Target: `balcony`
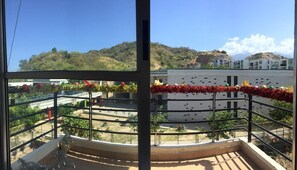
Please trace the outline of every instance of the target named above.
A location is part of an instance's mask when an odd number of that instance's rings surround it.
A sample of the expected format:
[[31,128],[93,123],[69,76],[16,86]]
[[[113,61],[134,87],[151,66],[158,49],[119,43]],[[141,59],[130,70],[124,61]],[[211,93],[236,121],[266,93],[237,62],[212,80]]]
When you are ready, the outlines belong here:
[[[153,93],[151,103],[151,160],[152,168],[159,169],[166,167],[173,169],[187,168],[222,169],[277,169],[290,168],[292,160],[290,153],[292,146],[292,125],[273,119],[269,116],[260,112],[254,106],[258,105],[262,107],[288,112],[292,115],[292,111],[262,101],[260,97],[245,93],[237,98],[224,98],[217,92],[209,92],[206,98],[185,99],[161,98]],[[57,152],[63,141],[63,136],[66,131],[71,134],[72,143],[68,152],[68,158],[65,166],[61,165],[63,169],[72,169],[73,164],[79,169],[95,169],[99,167],[106,169],[137,169],[138,156],[137,134],[137,109],[135,104],[138,100],[131,98],[115,98],[110,95],[103,96],[99,94],[81,92],[74,95],[64,95],[56,93],[48,98],[21,102],[12,102],[9,108],[34,105],[41,105],[45,103],[50,103],[51,110],[44,107],[40,110],[22,116],[10,117],[11,126],[14,122],[43,114],[38,121],[29,126],[18,126],[11,129],[10,135],[12,167],[16,170],[21,164],[17,160],[21,157],[27,161],[31,161],[51,167],[57,167]],[[169,105],[188,102],[196,103],[207,102],[212,106],[208,109],[182,108],[173,110]],[[182,119],[176,120],[169,117],[173,114],[180,115],[191,115],[199,117],[199,113],[209,116],[203,119]],[[231,107],[224,108],[221,103],[234,102],[239,103]],[[221,112],[230,114],[221,116]],[[236,90],[231,93],[238,93]]]

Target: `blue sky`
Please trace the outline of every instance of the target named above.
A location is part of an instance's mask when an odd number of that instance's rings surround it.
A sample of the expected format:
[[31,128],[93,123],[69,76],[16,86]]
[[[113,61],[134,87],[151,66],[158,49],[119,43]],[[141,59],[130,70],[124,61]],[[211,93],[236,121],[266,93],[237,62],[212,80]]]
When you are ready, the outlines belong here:
[[[292,55],[294,16],[294,4],[293,0],[151,0],[151,41],[165,44],[169,46],[178,47],[182,46],[191,48],[197,50],[208,50],[219,49],[224,50],[233,55],[244,53],[254,53],[262,51],[270,51],[284,54],[288,56]],[[13,71],[18,69],[18,63],[20,59],[29,59],[32,55],[48,51],[55,47],[59,50],[77,51],[84,52],[95,49],[107,48],[125,41],[135,41],[136,37],[135,14],[135,0],[130,0],[23,0],[13,49],[9,66],[9,70]],[[6,7],[7,23],[7,47],[9,53],[17,11],[20,0],[7,1]]]

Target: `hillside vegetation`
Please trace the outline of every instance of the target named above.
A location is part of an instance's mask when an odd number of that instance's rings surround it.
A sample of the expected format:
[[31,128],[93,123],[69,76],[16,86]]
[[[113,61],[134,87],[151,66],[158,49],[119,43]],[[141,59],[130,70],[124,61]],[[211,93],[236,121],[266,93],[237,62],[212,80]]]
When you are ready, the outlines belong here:
[[[97,70],[130,71],[136,69],[136,42],[125,42],[109,48],[105,48],[100,50],[91,50],[85,53],[77,52],[70,52],[54,48],[50,51],[31,56],[31,58],[27,60],[21,60],[19,64],[19,70],[22,71],[55,70]],[[151,70],[155,70],[177,68],[211,68],[212,61],[215,59],[224,59],[231,60],[232,58],[224,51],[215,50],[211,51],[197,51],[184,47],[173,48],[159,43],[151,43]],[[258,53],[246,58],[247,60],[263,58],[281,58],[283,57],[272,53]]]
[[[136,70],[136,42],[125,42],[112,47],[99,50],[92,50],[85,53],[75,52],[71,52],[60,50],[59,51],[55,48],[48,52],[44,52],[37,55],[33,55],[30,59],[26,60],[21,60],[19,66],[21,71],[53,70],[112,70],[116,71],[121,70]],[[189,63],[195,63],[200,62],[201,58],[205,57],[204,58],[199,65],[206,65],[212,60],[214,56],[220,56],[218,51],[203,52],[199,52],[185,47],[173,48],[162,44],[156,43],[151,43],[151,70],[167,69],[172,68],[184,68],[188,67]]]
[[286,57],[276,54],[269,52],[264,52],[260,53],[257,53],[249,56],[244,59],[247,60],[257,60],[262,59],[275,60],[286,59]]

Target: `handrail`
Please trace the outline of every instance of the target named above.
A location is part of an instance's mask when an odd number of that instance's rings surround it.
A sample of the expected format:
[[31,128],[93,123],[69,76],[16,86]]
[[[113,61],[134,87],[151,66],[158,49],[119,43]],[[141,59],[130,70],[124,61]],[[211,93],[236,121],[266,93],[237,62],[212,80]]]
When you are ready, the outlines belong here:
[[276,106],[271,105],[261,102],[254,100],[251,101],[254,103],[255,103],[266,106],[277,109],[284,111],[290,112],[294,112],[293,111],[288,109]]
[[290,145],[292,145],[292,142],[277,135],[273,133],[268,130],[257,124],[252,122],[252,124],[258,128],[259,128],[264,131],[277,138],[281,140]]
[[47,100],[52,100],[55,98],[53,97],[49,97],[47,98],[34,100],[22,102],[13,104],[10,104],[9,107],[19,106],[22,105],[29,104],[37,102],[39,102]]
[[10,118],[9,121],[11,122],[25,118],[33,116],[40,114],[44,114],[46,110],[45,109],[38,111],[38,112],[26,115],[14,118]]
[[256,115],[266,119],[273,122],[283,126],[291,130],[293,130],[293,127],[290,126],[286,124],[279,121],[277,121],[273,119],[258,113],[254,111],[252,111],[253,114],[257,114]]
[[252,133],[252,137],[253,136],[262,143],[266,146],[270,148],[272,150],[276,152],[282,156],[289,161],[292,162],[292,159],[286,155],[281,152],[277,149],[266,142],[260,138],[256,135]]
[[[217,133],[222,132],[239,130],[243,130],[248,132],[248,140],[250,143],[252,135],[254,137],[285,158],[290,161],[290,158],[272,146],[268,143],[262,140],[252,132],[252,126],[257,127],[262,130],[290,145],[292,145],[291,141],[271,132],[267,129],[253,122],[252,121],[252,115],[256,115],[266,119],[272,122],[292,130],[293,129],[291,126],[279,121],[273,119],[267,116],[260,114],[256,112],[252,109],[252,104],[255,103],[277,109],[289,112],[293,112],[291,110],[275,106],[257,101],[253,99],[251,95],[249,95],[249,99],[243,98],[221,98],[217,99],[215,94],[213,97],[208,99],[166,99],[152,98],[151,101],[155,108],[150,110],[153,114],[158,112],[163,113],[173,112],[180,113],[189,112],[187,113],[202,112],[213,112],[215,117],[217,111],[234,111],[236,112],[241,110],[248,111],[248,117],[241,118],[219,119],[210,120],[192,121],[180,121],[152,122],[150,123],[167,124],[197,124],[202,123],[234,121],[244,120],[248,123],[244,123],[240,126],[234,128],[222,129],[212,129],[203,131],[187,132],[170,132],[172,133],[164,132],[151,132],[151,135],[168,135],[188,135],[211,134],[213,141],[215,140],[214,135]],[[54,111],[54,119],[48,120],[45,121],[11,134],[10,138],[19,134],[35,128],[44,124],[50,122],[55,124],[54,129],[46,132],[12,149],[11,148],[11,152],[53,131],[57,137],[57,129],[61,127],[74,128],[89,131],[89,140],[92,140],[92,132],[108,133],[112,134],[127,135],[138,135],[138,132],[127,132],[115,131],[96,129],[92,128],[93,121],[109,122],[116,123],[124,123],[137,124],[137,121],[119,120],[113,120],[94,118],[93,113],[94,110],[104,111],[123,112],[137,112],[137,109],[124,109],[102,108],[94,108],[91,100],[94,99],[90,93],[88,97],[57,95],[57,94],[52,97],[18,103],[10,105],[10,107],[18,106],[31,103],[49,100],[55,100]],[[213,103],[213,109],[177,110],[165,110],[157,108],[158,103],[170,102],[168,101],[198,101],[208,101]],[[57,119],[60,117],[65,117],[79,119],[88,121],[89,127],[85,128],[70,126],[63,124],[57,127]],[[69,115],[58,115],[58,107],[72,108],[77,109],[89,109],[89,117],[87,118]],[[81,99],[88,100],[90,106],[86,107],[82,107],[66,105],[57,106],[57,98],[66,98]],[[216,108],[216,101],[244,101],[249,102],[249,108],[238,107],[219,109]],[[44,109],[34,113],[13,118],[9,120],[11,122],[44,113],[47,109]],[[103,102],[105,100],[116,101],[136,101],[136,99],[100,98]]]

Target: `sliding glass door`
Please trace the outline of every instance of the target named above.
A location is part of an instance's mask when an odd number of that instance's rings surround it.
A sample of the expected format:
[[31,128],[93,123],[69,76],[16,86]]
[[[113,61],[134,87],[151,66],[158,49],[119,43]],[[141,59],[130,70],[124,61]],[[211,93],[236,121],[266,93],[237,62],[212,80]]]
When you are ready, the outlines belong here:
[[[0,169],[9,169],[12,162],[11,152],[21,148],[22,144],[12,143],[16,135],[10,128],[16,123],[10,121],[13,117],[11,98],[15,102],[15,97],[10,88],[19,82],[32,83],[28,85],[31,89],[38,84],[53,86],[52,80],[60,82],[61,87],[69,84],[73,87],[80,84],[87,87],[98,85],[116,86],[120,85],[123,89],[137,85],[137,87],[130,96],[134,95],[137,121],[137,131],[122,131],[112,128],[120,126],[113,126],[97,129],[101,133],[107,133],[111,137],[111,130],[132,135],[136,133],[137,154],[136,159],[139,169],[150,169],[150,88],[150,0],[102,0],[72,1],[68,0],[62,1],[57,0],[51,1],[9,1],[1,0],[1,56],[1,82],[0,87],[1,101],[0,105],[1,111],[1,135],[1,155]],[[96,125],[91,122],[89,118],[89,126]],[[64,91],[59,91],[57,95],[64,94]],[[39,92],[39,97],[47,95]],[[117,96],[117,91],[113,92],[113,96]],[[113,137],[107,140],[114,141]],[[110,94],[107,89],[106,96]],[[36,138],[33,134],[31,140]],[[115,122],[119,120],[108,120]],[[25,139],[20,140],[26,143]],[[68,82],[63,83],[64,79]],[[19,87],[28,87],[23,85]]]

